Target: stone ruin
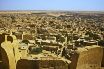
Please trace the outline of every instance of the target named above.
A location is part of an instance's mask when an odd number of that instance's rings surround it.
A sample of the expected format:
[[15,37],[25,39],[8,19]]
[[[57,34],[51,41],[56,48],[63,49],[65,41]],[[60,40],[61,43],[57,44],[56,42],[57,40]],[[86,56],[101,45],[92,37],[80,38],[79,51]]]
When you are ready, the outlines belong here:
[[[27,59],[23,58],[25,59],[22,58],[21,60],[22,55],[19,53],[18,46],[18,42],[15,37],[16,36],[6,35],[0,35],[1,40],[0,41],[1,45],[0,43],[0,69],[46,69],[44,68],[51,69],[55,69],[53,68],[57,69],[61,68],[59,69],[68,69],[67,66],[68,68],[68,63],[67,65],[64,61],[60,60],[39,60]],[[49,62],[51,63],[46,63]],[[45,63],[47,64],[44,64]]]
[[15,69],[68,69],[68,65],[63,61],[59,60],[31,60],[21,59],[23,60],[19,60],[19,62],[17,64],[17,68]]
[[71,62],[70,67],[70,69],[96,69],[96,67],[99,68],[97,67],[101,67],[101,61],[103,64],[104,62],[102,62],[102,58],[104,53],[103,52],[103,48],[102,48],[98,46],[88,46],[84,48],[80,48],[77,50],[76,51],[71,57],[72,64]]
[[[62,61],[58,60],[50,61],[51,60],[43,61],[39,60],[35,61],[36,60],[21,59],[21,54],[19,54],[18,47],[18,41],[17,41],[15,36],[9,35],[0,35],[0,69],[97,69],[94,67],[102,67],[100,66],[104,67],[104,48],[103,48],[99,46],[89,46],[82,48],[78,48],[78,51],[77,49],[73,55],[71,55],[70,61],[71,59],[71,63],[68,64],[68,65]],[[41,68],[42,67],[44,68]]]

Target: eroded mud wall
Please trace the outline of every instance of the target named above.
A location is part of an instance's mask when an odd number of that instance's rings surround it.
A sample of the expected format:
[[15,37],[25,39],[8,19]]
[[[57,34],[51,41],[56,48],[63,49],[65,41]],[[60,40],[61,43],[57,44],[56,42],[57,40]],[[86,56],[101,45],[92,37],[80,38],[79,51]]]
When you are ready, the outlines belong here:
[[13,47],[11,43],[11,42],[6,41],[8,42],[3,42],[1,45],[1,51],[2,57],[3,67],[6,67],[3,69],[16,69],[16,63],[14,55]]
[[27,60],[21,59],[23,60],[19,60],[16,67],[18,68],[16,69],[68,69],[68,66],[64,61],[60,60]]
[[70,65],[70,69],[94,69],[94,67],[101,67],[101,63],[103,54],[103,49],[101,47],[93,46],[91,47],[87,47],[83,49],[78,49],[76,53],[76,55],[75,53],[72,57],[72,63]]

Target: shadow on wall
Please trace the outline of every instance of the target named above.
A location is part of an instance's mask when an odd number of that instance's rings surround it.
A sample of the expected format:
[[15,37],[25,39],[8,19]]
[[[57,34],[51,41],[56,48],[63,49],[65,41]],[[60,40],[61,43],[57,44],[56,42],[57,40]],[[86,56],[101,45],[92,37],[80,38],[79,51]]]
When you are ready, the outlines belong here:
[[[0,34],[0,69],[9,69],[13,66],[14,67],[11,63],[15,64],[12,62],[13,60],[12,61],[13,54],[12,52],[11,54],[12,50],[13,49],[8,46],[6,45],[9,45],[4,43],[2,46],[2,43],[6,41],[7,41],[13,42],[13,38],[11,36],[7,35],[7,40],[6,39],[5,35],[7,34]],[[9,49],[11,50],[11,52],[10,52],[9,52],[8,48]],[[7,43],[8,43],[9,42],[7,42]],[[11,44],[11,43],[10,42],[10,44]],[[11,60],[10,59],[11,57]],[[10,67],[10,65],[11,65],[11,66]],[[13,67],[13,69],[14,69],[14,68]]]
[[16,69],[39,69],[38,63],[35,61],[35,62],[31,60],[31,61],[26,60],[22,59],[23,60],[20,60],[17,62]]
[[104,67],[104,47],[103,49],[103,53],[102,64],[101,66]]
[[22,59],[18,61],[16,67],[16,69],[68,69],[68,66],[64,61],[60,60],[30,60]]
[[5,35],[4,34],[0,34],[0,69],[9,69],[9,63],[6,51],[1,47],[1,43],[5,41]]
[[0,64],[0,69],[9,69],[9,63],[7,55],[5,51],[5,50],[0,47],[0,61],[2,61]]

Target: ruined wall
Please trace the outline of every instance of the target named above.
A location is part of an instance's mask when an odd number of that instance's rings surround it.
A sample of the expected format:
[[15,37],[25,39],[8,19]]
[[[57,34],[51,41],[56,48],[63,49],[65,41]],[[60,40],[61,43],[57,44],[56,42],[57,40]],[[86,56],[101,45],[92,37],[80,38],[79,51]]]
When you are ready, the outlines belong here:
[[18,68],[16,69],[68,69],[68,66],[64,61],[60,60],[29,60],[21,59],[23,60],[19,60],[16,67]]
[[[1,53],[2,57],[3,65],[6,65],[3,67],[10,67],[8,68],[11,69],[16,69],[16,64],[13,50],[13,46],[12,46],[11,42],[5,41],[7,42],[3,42],[1,45],[2,49],[1,50],[2,55]],[[7,69],[9,69],[7,68],[5,68]]]
[[100,67],[101,65],[102,58],[103,54],[103,49],[101,47],[95,46],[90,46],[92,47],[88,47],[82,48],[77,50],[76,52],[72,57],[72,62],[69,66],[70,69],[96,69],[93,67]]
[[17,62],[16,69],[39,69],[38,62],[30,60],[30,61],[23,59],[21,60],[20,60]]
[[43,61],[39,61],[39,66],[40,68],[39,69],[45,68],[49,68],[50,69],[51,67],[55,69],[68,69],[68,66],[64,61],[60,60],[41,60]]
[[102,63],[102,67],[104,67],[104,46],[103,48],[103,52]]
[[0,65],[0,69],[9,69],[9,62],[8,57],[6,51],[2,48],[0,48],[1,52],[0,51],[1,55],[1,59],[2,63],[0,63],[1,67]]
[[[4,43],[5,39],[5,35],[1,34],[0,35],[0,69],[10,69],[9,64],[8,52],[7,51],[8,47],[6,48],[7,47],[3,45],[6,45],[1,43]],[[8,49],[8,51],[9,51],[9,50]],[[10,55],[10,54],[9,53],[9,55]]]

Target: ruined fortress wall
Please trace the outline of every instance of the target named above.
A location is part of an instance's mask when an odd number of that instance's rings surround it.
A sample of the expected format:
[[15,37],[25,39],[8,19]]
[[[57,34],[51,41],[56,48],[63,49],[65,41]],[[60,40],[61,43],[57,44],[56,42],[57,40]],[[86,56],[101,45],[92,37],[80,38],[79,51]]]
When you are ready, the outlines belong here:
[[3,42],[1,45],[1,53],[3,65],[6,65],[2,67],[7,67],[3,69],[16,69],[15,57],[14,56],[13,47],[11,42],[5,41],[7,42]]
[[96,66],[96,67],[100,67],[101,65],[102,58],[103,52],[102,54],[103,50],[103,49],[99,47],[95,47],[90,49],[89,47],[88,51],[81,52],[79,56],[77,65],[77,69],[82,69],[80,68],[84,69],[82,68],[87,69],[91,69]]
[[19,60],[16,67],[18,68],[16,69],[68,69],[68,67],[66,63],[61,60],[29,60],[21,59],[23,60]]
[[[92,47],[86,47],[86,48],[84,48],[84,50],[82,50],[82,49],[80,50],[81,49],[77,50],[77,52],[72,56],[72,63],[70,64],[70,69],[93,69],[94,67],[100,67],[101,66],[102,56],[103,56],[103,49],[101,47],[94,47],[93,45]],[[82,51],[81,51],[82,50]]]

